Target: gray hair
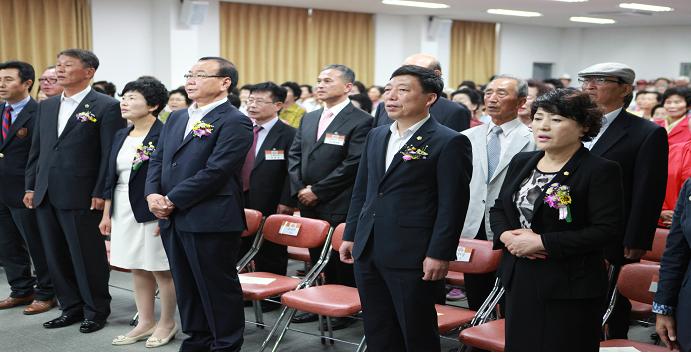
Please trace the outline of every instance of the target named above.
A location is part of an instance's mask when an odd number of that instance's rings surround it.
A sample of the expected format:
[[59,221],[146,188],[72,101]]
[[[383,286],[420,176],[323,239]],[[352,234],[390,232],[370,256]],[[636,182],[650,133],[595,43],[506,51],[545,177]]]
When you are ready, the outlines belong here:
[[323,71],[333,69],[339,71],[344,82],[347,83],[354,83],[355,81],[355,74],[353,70],[346,66],[341,64],[331,64],[326,66],[320,71]]
[[84,68],[92,68],[95,70],[97,70],[99,66],[99,60],[96,55],[92,52],[87,50],[76,48],[67,49],[60,51],[57,57],[63,56],[62,55],[74,58],[79,59],[82,64]]
[[516,81],[516,89],[518,98],[524,98],[528,96],[528,84],[525,80],[510,74],[501,74],[494,77],[492,81],[499,79],[510,79]]

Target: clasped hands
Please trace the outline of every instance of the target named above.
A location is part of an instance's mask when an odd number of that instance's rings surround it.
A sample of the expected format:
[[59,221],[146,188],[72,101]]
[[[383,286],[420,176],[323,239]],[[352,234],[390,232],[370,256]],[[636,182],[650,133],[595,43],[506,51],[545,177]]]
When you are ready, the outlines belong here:
[[514,230],[506,231],[500,236],[500,239],[510,253],[517,257],[527,258],[532,260],[539,259],[545,259],[548,254],[542,243],[541,237],[530,229],[518,229]]
[[[423,275],[422,280],[429,281],[436,281],[445,278],[447,274],[449,265],[449,261],[437,259],[427,256],[423,262]],[[339,250],[340,259],[343,263],[350,264],[354,264],[354,259],[352,255],[352,251],[354,243],[350,241],[343,241]]]
[[310,207],[315,206],[318,202],[318,197],[313,193],[311,189],[312,185],[309,185],[299,191],[297,196],[300,203],[306,206]]
[[175,205],[166,197],[159,194],[151,194],[146,197],[148,203],[149,211],[154,214],[155,217],[159,219],[168,219],[168,218],[175,208]]

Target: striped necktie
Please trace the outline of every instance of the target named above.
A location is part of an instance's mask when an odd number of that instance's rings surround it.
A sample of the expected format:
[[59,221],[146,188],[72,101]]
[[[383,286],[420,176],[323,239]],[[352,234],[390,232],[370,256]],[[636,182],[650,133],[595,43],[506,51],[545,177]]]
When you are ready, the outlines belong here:
[[13,109],[10,105],[6,105],[5,109],[3,110],[2,119],[2,137],[3,141],[6,139],[9,133],[11,124],[12,122],[11,113]]

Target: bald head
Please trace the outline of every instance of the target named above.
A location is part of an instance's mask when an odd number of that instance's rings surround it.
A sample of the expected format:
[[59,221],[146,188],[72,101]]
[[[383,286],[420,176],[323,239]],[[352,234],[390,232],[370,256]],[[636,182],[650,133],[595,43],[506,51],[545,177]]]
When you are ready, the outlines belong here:
[[440,77],[442,73],[440,64],[436,57],[432,55],[424,53],[417,53],[419,54],[414,54],[406,58],[402,65],[414,65],[426,68],[432,70],[434,70],[436,74]]

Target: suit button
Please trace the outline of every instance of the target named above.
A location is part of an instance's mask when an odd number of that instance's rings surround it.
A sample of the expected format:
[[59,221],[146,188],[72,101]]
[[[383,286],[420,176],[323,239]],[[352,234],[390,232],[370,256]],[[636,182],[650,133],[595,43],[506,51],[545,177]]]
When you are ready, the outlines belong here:
[[55,151],[59,151],[59,147],[55,147],[54,150]]
[[173,162],[172,165],[172,167],[176,167],[177,166],[177,162]]
[[374,213],[373,212],[372,217],[376,217],[376,213]]
[[4,154],[2,153],[0,153],[0,159],[3,158],[4,158]]
[[384,194],[380,192],[379,194],[378,192],[378,196],[380,197],[383,197],[384,195]]

